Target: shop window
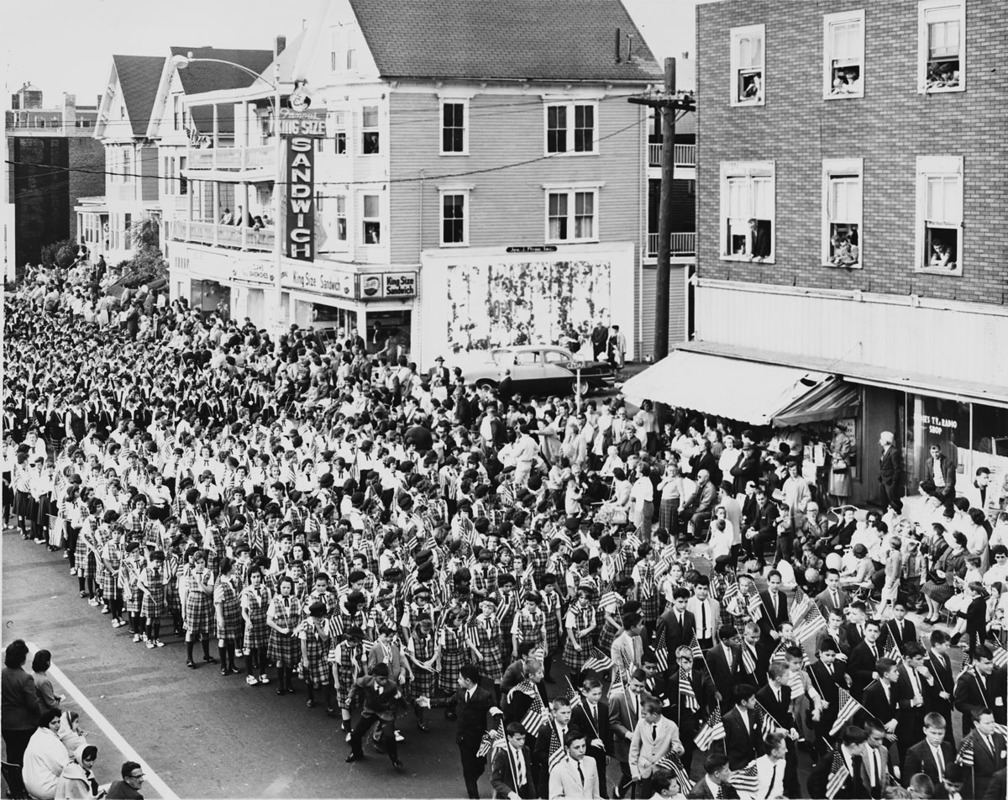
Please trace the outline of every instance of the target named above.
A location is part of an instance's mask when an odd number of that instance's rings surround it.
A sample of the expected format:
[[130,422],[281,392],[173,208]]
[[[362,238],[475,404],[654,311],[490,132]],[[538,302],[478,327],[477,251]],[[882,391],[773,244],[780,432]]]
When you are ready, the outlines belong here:
[[734,106],[749,105],[764,105],[765,99],[765,25],[755,25],[731,29],[730,48],[731,89],[730,104]]
[[918,92],[925,93],[959,92],[965,90],[966,70],[965,66],[966,48],[965,0],[923,0],[918,6]]
[[[990,482],[985,504],[986,508],[1008,506],[1008,408],[995,407],[978,404],[973,404],[970,455],[971,460],[966,478],[975,478],[976,470],[982,467],[990,470]],[[970,486],[968,480],[964,490]]]
[[721,162],[721,258],[773,263],[775,259],[775,170],[774,162]]
[[945,157],[917,156],[916,251],[916,267],[918,271],[960,276],[962,272],[963,234],[963,157]]
[[362,150],[363,154],[377,154],[380,152],[379,143],[379,133],[378,129],[379,121],[379,112],[377,106],[364,106],[362,114]]
[[123,218],[124,219],[123,238],[123,249],[128,250],[132,249],[132,214],[126,213]]
[[368,350],[370,354],[383,353],[388,357],[390,363],[394,363],[400,355],[408,357],[411,351],[411,310],[399,310],[397,311],[368,312],[366,317],[368,332]]
[[957,487],[970,465],[969,447],[970,443],[970,404],[946,399],[920,395],[907,394],[907,420],[908,426],[907,449],[907,493],[916,492],[928,473],[927,462],[930,458],[930,448],[935,445],[947,460],[952,462]]
[[861,268],[863,248],[862,235],[862,159],[830,159],[823,162],[823,207],[824,211],[823,242],[823,265],[850,269]]
[[825,15],[824,20],[824,99],[864,97],[864,9],[855,11]]
[[380,202],[380,197],[377,195],[363,195],[363,243],[366,245],[377,245],[381,243]]

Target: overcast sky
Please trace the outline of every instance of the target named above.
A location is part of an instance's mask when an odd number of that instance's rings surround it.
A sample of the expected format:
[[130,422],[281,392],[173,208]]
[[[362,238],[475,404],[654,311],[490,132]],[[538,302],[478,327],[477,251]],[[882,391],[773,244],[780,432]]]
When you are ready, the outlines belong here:
[[[0,0],[4,4],[0,34],[1,77],[6,85],[2,105],[8,109],[11,95],[26,81],[43,90],[45,106],[60,106],[63,92],[76,93],[78,105],[91,105],[103,90],[111,70],[111,54],[166,55],[170,46],[204,46],[271,49],[274,35],[296,36],[316,5],[310,0],[178,0],[162,5],[134,0]],[[623,0],[659,62],[666,56],[680,56],[687,50],[693,55],[695,0]],[[679,65],[679,86],[692,71]]]

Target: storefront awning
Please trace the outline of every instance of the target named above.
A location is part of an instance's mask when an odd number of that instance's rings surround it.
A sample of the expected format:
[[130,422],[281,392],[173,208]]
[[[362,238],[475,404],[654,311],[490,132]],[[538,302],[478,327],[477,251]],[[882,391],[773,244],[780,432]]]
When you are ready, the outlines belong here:
[[856,416],[859,409],[861,392],[858,386],[847,383],[838,378],[829,378],[794,401],[791,405],[774,415],[773,425],[779,427],[788,427],[815,422],[847,418]]
[[624,384],[622,392],[627,399],[638,406],[645,399],[756,425],[769,425],[777,414],[826,380],[826,374],[807,370],[677,350]]

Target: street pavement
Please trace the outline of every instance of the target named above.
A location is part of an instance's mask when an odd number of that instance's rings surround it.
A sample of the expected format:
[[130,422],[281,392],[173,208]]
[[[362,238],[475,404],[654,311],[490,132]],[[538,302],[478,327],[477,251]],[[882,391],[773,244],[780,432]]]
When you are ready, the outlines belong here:
[[[119,766],[130,756],[117,746],[116,731],[178,798],[465,797],[453,726],[438,709],[431,712],[432,732],[418,732],[410,715],[399,718],[406,741],[399,746],[405,772],[396,774],[387,759],[366,748],[367,760],[350,765],[343,761],[349,750],[338,719],[328,718],[322,704],[308,710],[299,681],[297,694],[278,696],[273,685],[249,688],[240,674],[222,678],[216,665],[203,665],[195,671],[186,668],[184,643],[172,635],[163,636],[166,647],[152,650],[133,642],[127,628],[112,629],[110,618],[78,596],[77,583],[62,555],[21,539],[17,532],[8,530],[2,536],[2,581],[3,647],[18,637],[52,651],[54,664],[115,729],[110,736],[88,713],[81,714],[88,741],[100,748],[96,771],[100,784],[119,778]],[[142,791],[146,798],[163,796],[148,781]],[[488,772],[481,781],[481,794],[490,796]],[[73,695],[53,675],[57,693]],[[66,707],[81,710],[71,699]]]

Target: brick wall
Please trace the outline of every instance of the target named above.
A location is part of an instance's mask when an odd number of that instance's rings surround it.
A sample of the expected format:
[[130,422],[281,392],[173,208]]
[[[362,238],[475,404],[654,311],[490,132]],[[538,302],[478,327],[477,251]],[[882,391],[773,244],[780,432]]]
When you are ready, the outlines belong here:
[[[965,300],[1003,305],[1008,301],[1008,81],[1008,18],[1003,0],[967,0],[966,92],[927,96],[917,92],[918,0],[808,2],[804,0],[731,0],[697,7],[698,94],[698,269],[700,277]],[[964,239],[961,278],[913,272],[916,155],[964,156]],[[720,161],[773,159],[776,163],[776,264],[752,264],[719,260]],[[824,158],[863,157],[863,212],[865,269],[848,272],[821,266],[821,165]],[[865,12],[865,98],[839,101],[822,100],[823,14],[864,8]],[[766,25],[766,104],[762,107],[729,107],[730,28],[755,24]]]
[[68,196],[67,201],[69,209],[69,238],[80,239],[80,234],[76,229],[77,218],[74,209],[81,197],[103,196],[105,192],[105,150],[101,142],[92,138],[69,138],[69,160],[70,166]]

